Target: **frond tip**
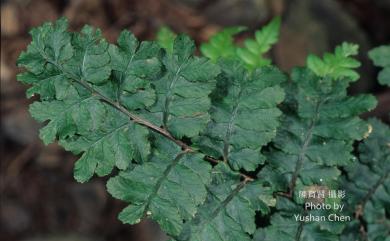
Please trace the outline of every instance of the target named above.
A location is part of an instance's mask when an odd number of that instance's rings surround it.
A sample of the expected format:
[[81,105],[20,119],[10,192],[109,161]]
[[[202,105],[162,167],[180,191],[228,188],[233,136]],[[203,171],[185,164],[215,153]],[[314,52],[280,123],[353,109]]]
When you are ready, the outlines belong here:
[[358,45],[350,43],[345,42],[340,45],[336,47],[334,53],[325,53],[322,59],[314,55],[310,54],[307,59],[307,67],[311,70],[317,75],[321,77],[328,77],[332,79],[339,80],[345,78],[351,81],[355,81],[359,78],[359,74],[353,69],[360,67],[360,62],[351,57],[358,54]]

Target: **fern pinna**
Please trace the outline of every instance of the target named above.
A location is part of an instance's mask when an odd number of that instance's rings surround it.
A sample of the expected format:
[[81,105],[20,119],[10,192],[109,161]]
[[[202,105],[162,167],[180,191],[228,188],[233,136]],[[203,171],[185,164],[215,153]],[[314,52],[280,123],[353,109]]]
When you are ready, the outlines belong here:
[[[39,95],[39,99],[29,106],[32,117],[45,124],[39,135],[45,144],[56,141],[67,150],[81,157],[75,162],[74,177],[78,182],[85,182],[95,175],[102,176],[110,175],[107,185],[108,192],[114,197],[129,204],[118,216],[123,223],[135,224],[146,218],[152,218],[174,240],[210,241],[265,240],[337,240],[350,238],[348,231],[365,224],[355,220],[355,225],[293,221],[294,213],[317,212],[301,207],[304,201],[297,196],[298,189],[346,185],[358,180],[348,181],[357,162],[352,153],[354,141],[366,138],[372,129],[383,128],[376,124],[369,125],[358,115],[375,108],[376,99],[369,95],[348,96],[346,90],[350,82],[357,80],[358,75],[353,69],[360,65],[351,56],[357,53],[357,46],[345,43],[337,47],[334,54],[325,54],[323,59],[313,56],[308,57],[307,67],[294,69],[289,77],[263,56],[277,40],[281,19],[277,18],[256,33],[254,40],[246,40],[243,47],[234,44],[233,35],[244,29],[238,26],[220,32],[200,48],[205,57],[194,56],[195,44],[188,36],[174,34],[166,27],[158,35],[159,42],[151,41],[139,42],[130,31],[122,31],[115,45],[107,43],[98,29],[86,26],[79,32],[69,32],[66,18],[31,30],[32,41],[25,52],[21,53],[17,64],[26,70],[17,76],[19,81],[32,86],[27,91],[27,97]],[[375,189],[368,187],[355,193],[366,198],[364,210],[372,209],[372,205],[381,205],[374,198],[378,183],[387,185],[388,174],[373,182]],[[362,164],[375,169],[369,162],[372,156],[388,155],[386,145],[381,149],[369,150],[373,144],[363,144]],[[371,216],[364,216],[370,239],[376,226]],[[388,157],[382,157],[384,166],[378,175],[389,168]],[[386,211],[389,204],[384,201],[383,207]],[[367,139],[366,143],[372,143],[376,140]],[[364,197],[364,191],[372,194]]]

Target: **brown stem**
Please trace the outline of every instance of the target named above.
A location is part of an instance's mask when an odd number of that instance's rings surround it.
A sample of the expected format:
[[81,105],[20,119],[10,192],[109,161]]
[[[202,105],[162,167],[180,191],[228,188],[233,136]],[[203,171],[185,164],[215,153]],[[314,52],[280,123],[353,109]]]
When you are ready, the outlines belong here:
[[[76,81],[79,83],[90,90],[91,92],[95,94],[101,99],[107,103],[111,105],[123,113],[129,116],[129,118],[135,122],[148,128],[155,132],[156,132],[166,137],[171,140],[179,146],[185,151],[190,152],[200,152],[195,150],[185,143],[173,137],[168,131],[153,124],[147,121],[128,111],[128,110],[118,103],[113,101],[100,93],[88,85],[80,81]],[[205,156],[205,160],[212,162],[217,164],[222,161],[213,158],[209,156]],[[244,178],[245,182],[254,180],[254,178],[242,173],[239,174]]]
[[[185,151],[192,152],[200,152],[195,150],[185,143],[173,137],[168,131],[149,122],[128,111],[128,110],[118,103],[113,101],[97,91],[84,82],[76,80],[79,83],[95,94],[101,99],[107,103],[111,105],[123,113],[129,116],[129,118],[135,122],[148,128],[155,132],[156,132],[166,137],[171,140],[179,146]],[[209,156],[205,156],[205,160],[212,162],[217,164],[222,161],[213,158]],[[245,182],[254,180],[254,178],[242,173],[239,174],[243,177]]]
[[[300,241],[301,239],[302,232],[303,230],[304,222],[302,221],[300,221],[297,231],[295,239],[295,241]],[[305,216],[307,215],[307,211],[306,209],[302,212],[304,217]]]
[[[90,86],[87,82],[80,79],[73,74],[66,71],[60,65],[43,55],[47,61],[59,68],[62,72],[67,74],[71,79],[79,84],[88,90],[94,95],[98,97],[101,100],[112,106],[128,116],[131,120],[150,129],[155,132],[160,134],[169,139],[181,147],[183,151],[188,152],[197,152],[201,153],[201,152],[192,148],[188,145],[182,141],[177,139],[170,134],[167,130],[155,125],[148,121],[143,119],[140,117],[134,114],[129,111],[119,103],[112,100]],[[253,181],[253,178],[245,174],[238,172],[243,179],[245,183],[249,181]],[[218,164],[218,163],[223,161],[221,161],[208,156],[205,156],[204,160]]]
[[293,197],[291,196],[293,195],[288,192],[276,192],[275,195],[284,197],[289,198]]

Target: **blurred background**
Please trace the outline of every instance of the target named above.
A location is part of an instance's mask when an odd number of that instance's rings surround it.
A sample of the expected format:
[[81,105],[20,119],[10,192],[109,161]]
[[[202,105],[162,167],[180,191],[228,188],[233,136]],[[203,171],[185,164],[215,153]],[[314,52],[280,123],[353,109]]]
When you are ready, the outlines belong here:
[[45,147],[38,138],[39,124],[30,118],[27,110],[30,101],[25,98],[25,87],[16,81],[15,76],[18,72],[15,63],[17,57],[31,40],[28,31],[32,27],[65,15],[70,21],[71,30],[79,30],[85,23],[101,28],[105,37],[113,43],[122,29],[129,29],[140,39],[153,39],[158,29],[166,25],[176,32],[185,32],[191,36],[199,43],[206,40],[213,34],[225,26],[239,25],[248,26],[248,31],[240,35],[238,40],[252,35],[254,31],[264,25],[275,15],[281,15],[283,20],[280,40],[270,53],[274,63],[287,72],[292,66],[304,65],[307,53],[321,54],[325,51],[332,51],[335,46],[345,40],[360,44],[361,80],[351,87],[350,92],[354,94],[365,92],[374,93],[379,100],[379,106],[364,117],[377,116],[388,122],[387,115],[390,111],[390,90],[376,84],[376,76],[378,71],[367,57],[367,51],[376,46],[390,43],[390,0],[190,0],[38,0],[1,0],[1,122],[0,237],[0,241],[161,241],[166,239],[156,224],[150,221],[144,221],[134,226],[124,225],[119,222],[116,217],[125,204],[108,196],[105,189],[106,178],[99,178],[85,184],[78,184],[73,178],[72,170],[75,157],[53,144]]

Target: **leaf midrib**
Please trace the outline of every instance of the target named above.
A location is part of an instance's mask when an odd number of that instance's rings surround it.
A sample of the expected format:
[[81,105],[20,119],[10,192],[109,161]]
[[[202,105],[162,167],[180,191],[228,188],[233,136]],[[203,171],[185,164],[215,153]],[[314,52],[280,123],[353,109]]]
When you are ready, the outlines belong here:
[[243,180],[245,181],[240,182],[230,194],[221,202],[219,202],[219,204],[215,210],[212,213],[207,220],[202,222],[198,225],[196,225],[200,228],[194,233],[197,234],[203,230],[205,226],[212,222],[218,215],[223,209],[224,211],[226,207],[233,199],[245,186],[247,182],[247,181]]
[[168,129],[168,120],[170,113],[170,109],[169,111],[170,104],[173,99],[172,93],[173,89],[175,86],[177,81],[180,76],[180,72],[183,65],[180,65],[173,78],[169,85],[165,100],[164,106],[163,119],[163,125],[165,129]]
[[117,102],[121,104],[120,95],[122,94],[120,94],[122,90],[123,81],[131,65],[136,54],[137,53],[133,52],[128,62],[124,71],[120,71],[122,72],[120,77],[118,85],[116,99],[117,97]]
[[123,124],[116,128],[106,133],[91,144],[89,147],[90,148],[94,146],[99,142],[100,142],[104,139],[112,135],[121,129],[125,127],[130,125],[132,123],[126,122],[127,123]]
[[[69,111],[75,107],[75,106],[80,104],[91,99],[95,98],[96,97],[92,95],[88,97],[83,99],[78,99],[78,101],[76,101],[66,108],[66,111],[61,111],[61,114],[57,116],[57,118],[50,119],[51,121],[56,120],[56,121],[62,117]],[[43,101],[42,103],[44,103]]]
[[167,178],[174,167],[178,164],[182,157],[183,157],[188,153],[187,151],[183,151],[176,156],[172,163],[168,165],[166,169],[164,170],[163,174],[157,181],[152,192],[149,196],[146,201],[146,205],[143,213],[143,217],[146,217],[151,203],[154,197],[155,198],[156,197],[165,179],[167,179]]
[[235,118],[236,118],[237,114],[240,104],[239,104],[241,96],[242,91],[240,90],[237,100],[235,104],[232,112],[228,123],[228,127],[226,131],[224,140],[223,157],[225,162],[229,161],[228,160],[230,143],[230,138],[233,130]]
[[322,102],[318,101],[316,105],[314,116],[312,118],[310,122],[309,128],[307,132],[305,137],[304,142],[300,150],[293,174],[291,180],[289,188],[289,195],[292,197],[295,187],[297,179],[299,175],[299,173],[303,165],[304,160],[306,156],[306,152],[309,145],[311,141],[313,132],[316,122],[319,117],[319,112],[320,106]]
[[364,197],[360,203],[364,209],[365,204],[368,202],[378,189],[381,185],[383,185],[385,181],[388,177],[390,175],[389,172],[387,172],[382,176],[381,176],[375,184],[370,188],[368,192]]

